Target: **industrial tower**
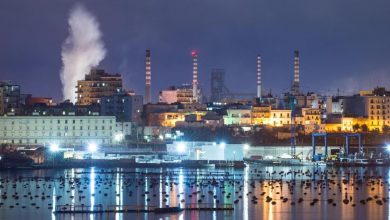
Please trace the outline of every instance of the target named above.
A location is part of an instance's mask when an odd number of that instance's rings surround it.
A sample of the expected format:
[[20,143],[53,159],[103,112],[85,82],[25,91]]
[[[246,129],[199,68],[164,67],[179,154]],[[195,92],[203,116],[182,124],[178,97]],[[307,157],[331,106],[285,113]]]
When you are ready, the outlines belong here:
[[261,95],[262,97],[261,91],[262,87],[261,89],[261,56],[259,55],[257,55],[257,97],[261,102]]
[[199,101],[198,92],[198,56],[197,51],[193,50],[191,53],[192,57],[193,69],[193,78],[192,82],[193,102],[197,102]]
[[152,102],[151,99],[151,53],[150,49],[148,49],[146,50],[145,65],[145,99],[145,103],[147,104]]
[[292,85],[291,92],[293,95],[298,95],[300,92],[300,84],[299,86],[300,80],[299,81],[300,75],[300,62],[299,51],[295,50],[297,51],[294,51],[294,76]]
[[224,69],[212,69],[211,76],[211,102],[221,102],[226,100],[227,99],[232,97],[232,95],[229,90],[225,84],[225,73]]

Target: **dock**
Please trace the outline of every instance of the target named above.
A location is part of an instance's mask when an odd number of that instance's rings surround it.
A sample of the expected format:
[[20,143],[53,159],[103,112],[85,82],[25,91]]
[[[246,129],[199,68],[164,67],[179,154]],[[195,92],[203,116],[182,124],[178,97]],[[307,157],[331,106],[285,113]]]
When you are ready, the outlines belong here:
[[192,203],[186,204],[182,209],[180,206],[176,207],[161,207],[151,206],[129,205],[107,205],[109,206],[97,205],[92,206],[86,205],[57,205],[53,213],[56,214],[92,214],[115,213],[129,213],[134,212],[138,213],[142,212],[161,213],[176,213],[181,212],[185,210],[196,211],[233,211],[234,209],[233,204],[225,204],[203,203]]

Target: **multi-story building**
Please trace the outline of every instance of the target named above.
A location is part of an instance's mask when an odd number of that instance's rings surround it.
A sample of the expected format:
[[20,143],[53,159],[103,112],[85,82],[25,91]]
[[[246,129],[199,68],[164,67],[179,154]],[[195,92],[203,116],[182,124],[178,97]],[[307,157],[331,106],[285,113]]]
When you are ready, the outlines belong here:
[[[193,87],[194,86],[185,84],[177,88],[172,86],[165,90],[160,91],[159,98],[159,102],[161,103],[165,103],[169,104],[176,103],[186,104],[197,103],[197,102],[194,98]],[[198,95],[198,102],[200,99],[200,95]],[[199,90],[196,94],[200,94]]]
[[320,110],[317,108],[302,108],[300,114],[300,116],[297,116],[295,119],[295,124],[306,125],[317,125],[321,124],[321,117]]
[[107,96],[111,96],[117,93],[122,92],[122,79],[120,74],[107,74],[104,70],[98,69],[92,69],[89,74],[86,75],[84,80],[79,80],[77,84],[77,105],[89,105],[93,103],[100,103],[102,97]]
[[384,126],[390,126],[390,91],[386,91],[385,88],[376,88],[371,91],[363,91],[358,95],[353,96],[344,98],[344,115],[346,116],[358,118],[363,118],[367,121],[365,123],[369,130],[377,130],[381,131]]
[[151,113],[147,115],[148,126],[156,126],[171,127],[175,127],[177,122],[181,122],[185,121],[185,115],[187,115],[183,112],[162,112],[160,113]]
[[190,85],[183,85],[177,88],[177,102],[184,104],[189,104],[195,102],[193,90],[193,87]]
[[19,113],[20,109],[20,94],[21,96],[20,90],[20,86],[18,85],[13,84],[10,82],[0,82],[0,95],[2,98],[2,100],[0,104],[0,111],[1,115],[8,114],[12,115],[17,114]]
[[334,96],[336,97],[327,97],[326,107],[327,111],[327,114],[342,114],[343,112],[344,101],[344,97],[338,96]]
[[56,144],[68,147],[80,146],[92,143],[103,145],[111,145],[116,126],[115,116],[4,116],[0,118],[0,143],[19,145],[41,145],[48,146],[51,144]]
[[100,110],[100,114],[106,116],[116,116],[117,121],[124,122],[130,122],[141,123],[141,114],[143,106],[143,97],[140,95],[130,95],[124,93],[120,94],[115,94],[111,96],[106,96],[101,98]]
[[4,88],[0,87],[0,116],[4,115],[5,111],[4,98],[4,94],[3,89]]
[[252,113],[251,109],[227,109],[227,114],[223,116],[224,124],[227,125],[251,125],[252,123],[252,118],[251,113]]
[[255,125],[268,125],[270,124],[271,110],[271,106],[253,106],[252,109],[252,124]]
[[291,110],[281,109],[271,109],[270,114],[270,120],[269,125],[276,127],[279,127],[292,124],[291,123]]
[[177,89],[173,86],[161,91],[160,90],[159,97],[159,103],[164,103],[168,104],[177,103]]

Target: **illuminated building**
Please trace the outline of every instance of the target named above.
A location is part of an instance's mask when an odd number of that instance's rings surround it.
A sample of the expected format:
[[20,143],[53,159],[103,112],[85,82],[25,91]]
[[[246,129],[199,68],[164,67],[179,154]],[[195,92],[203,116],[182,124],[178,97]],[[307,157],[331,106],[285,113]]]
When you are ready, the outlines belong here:
[[0,103],[0,111],[1,115],[7,114],[8,115],[14,115],[19,113],[20,111],[20,98],[21,94],[19,85],[12,84],[11,82],[0,82],[0,96],[2,99]]
[[276,110],[271,109],[270,114],[270,120],[269,125],[276,127],[279,127],[292,124],[291,123],[291,110],[280,110],[274,109]]
[[89,105],[93,103],[100,103],[100,99],[105,96],[111,96],[122,91],[122,79],[120,74],[109,74],[100,69],[92,69],[89,74],[86,75],[84,80],[79,80],[77,86],[77,105]]
[[68,116],[6,116],[0,117],[0,143],[20,145],[43,145],[48,146],[55,143],[55,144],[69,147],[92,143],[108,145],[112,143],[113,133],[115,130],[116,122],[114,116]]
[[252,109],[252,124],[255,125],[268,125],[270,124],[271,110],[271,106],[253,106]]
[[370,130],[375,130],[382,131],[384,126],[390,126],[390,91],[386,91],[385,88],[376,88],[371,91],[363,91],[358,95],[348,97],[344,97],[344,104],[343,108],[344,112],[343,113],[345,116],[357,118],[363,118],[367,121],[364,123],[368,128]]
[[227,114],[223,116],[224,124],[227,125],[250,125],[252,124],[251,109],[227,109]]
[[319,125],[317,124],[321,124],[321,119],[320,110],[317,108],[303,108],[302,107],[300,116],[297,116],[296,119],[296,124],[307,125],[314,124]]
[[147,119],[149,127],[150,126],[157,126],[170,127],[174,127],[176,126],[176,122],[183,121],[185,121],[185,113],[183,112],[164,112],[160,113],[151,113],[147,115],[148,119]]
[[189,104],[195,102],[197,102],[197,97],[192,96],[194,95],[193,90],[195,88],[188,85],[184,85],[177,88],[177,102],[184,104]]

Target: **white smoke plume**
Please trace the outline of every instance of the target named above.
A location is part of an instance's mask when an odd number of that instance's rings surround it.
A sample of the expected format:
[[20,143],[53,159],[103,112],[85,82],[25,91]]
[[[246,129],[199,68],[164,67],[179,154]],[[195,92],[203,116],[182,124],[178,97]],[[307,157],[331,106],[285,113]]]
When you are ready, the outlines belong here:
[[89,72],[91,68],[98,66],[99,64],[104,58],[106,54],[106,50],[101,39],[102,34],[99,29],[99,24],[94,15],[85,9],[82,5],[78,4],[71,10],[69,20],[68,18],[69,30],[69,34],[62,46],[62,53],[61,51],[63,65],[60,74],[63,87],[63,96],[64,100],[69,99],[73,104],[76,100],[76,89],[77,81],[83,79],[85,75]]

